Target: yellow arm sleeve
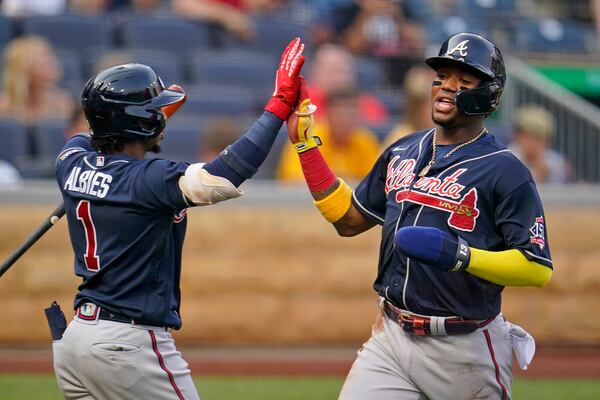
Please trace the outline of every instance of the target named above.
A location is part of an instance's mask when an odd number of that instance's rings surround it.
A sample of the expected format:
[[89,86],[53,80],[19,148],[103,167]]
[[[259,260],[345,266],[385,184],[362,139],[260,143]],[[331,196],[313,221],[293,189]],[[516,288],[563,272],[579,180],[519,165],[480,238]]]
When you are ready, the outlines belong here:
[[528,260],[519,250],[515,249],[497,252],[487,251],[471,247],[471,256],[469,265],[466,271],[478,277],[497,284],[505,286],[530,286],[543,287],[550,281],[552,274],[552,269],[541,264]]

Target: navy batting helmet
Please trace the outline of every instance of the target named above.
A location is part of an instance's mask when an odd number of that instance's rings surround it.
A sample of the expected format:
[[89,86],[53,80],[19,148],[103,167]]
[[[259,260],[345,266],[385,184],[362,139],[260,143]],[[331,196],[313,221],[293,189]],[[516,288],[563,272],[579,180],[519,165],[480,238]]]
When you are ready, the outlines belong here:
[[471,33],[459,33],[449,37],[441,46],[438,56],[427,58],[425,62],[435,70],[448,65],[458,65],[485,79],[480,86],[474,89],[462,89],[457,92],[455,100],[458,108],[466,115],[487,115],[495,111],[498,107],[506,79],[505,67],[500,50],[489,40],[479,35]]
[[181,101],[185,94],[166,89],[160,78],[152,68],[141,64],[123,64],[106,69],[90,79],[85,86],[81,99],[81,104],[93,136],[98,137],[112,136],[133,139],[142,139],[155,137],[165,128],[166,118],[160,108]]

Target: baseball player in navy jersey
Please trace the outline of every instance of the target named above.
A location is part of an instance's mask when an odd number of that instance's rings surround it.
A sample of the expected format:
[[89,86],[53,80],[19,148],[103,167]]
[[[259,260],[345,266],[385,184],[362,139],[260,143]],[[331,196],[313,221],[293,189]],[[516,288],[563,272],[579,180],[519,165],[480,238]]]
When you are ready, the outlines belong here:
[[544,213],[532,176],[524,165],[484,128],[484,119],[497,109],[506,79],[504,64],[499,49],[487,39],[475,34],[459,33],[447,39],[436,57],[427,58],[426,63],[436,71],[431,94],[433,124],[431,129],[416,132],[395,142],[383,152],[368,175],[352,190],[330,170],[318,150],[320,140],[311,134],[314,108],[301,84],[301,108],[288,120],[288,134],[299,155],[307,183],[318,209],[342,236],[355,236],[377,225],[382,226],[378,273],[373,287],[379,295],[380,314],[372,329],[372,335],[359,352],[340,394],[340,400],[379,399],[409,400],[511,399],[512,349],[523,369],[530,362],[534,351],[533,338],[523,329],[506,321],[501,313],[501,292],[505,286],[544,286],[552,276],[552,263],[546,234]]
[[104,70],[87,82],[82,95],[82,105],[92,136],[78,135],[69,140],[56,159],[56,177],[63,196],[75,261],[75,273],[83,279],[73,303],[77,314],[60,339],[53,342],[54,366],[59,387],[66,399],[199,399],[188,366],[176,348],[170,332],[181,327],[180,296],[181,257],[186,225],[186,211],[189,207],[207,205],[241,196],[239,185],[255,173],[266,157],[282,124],[288,117],[297,101],[304,46],[298,37],[284,51],[276,74],[275,91],[258,120],[242,137],[205,165],[144,158],[147,151],[157,151],[164,134],[167,110],[185,100],[183,92],[166,89],[157,74],[147,65],[126,64]]

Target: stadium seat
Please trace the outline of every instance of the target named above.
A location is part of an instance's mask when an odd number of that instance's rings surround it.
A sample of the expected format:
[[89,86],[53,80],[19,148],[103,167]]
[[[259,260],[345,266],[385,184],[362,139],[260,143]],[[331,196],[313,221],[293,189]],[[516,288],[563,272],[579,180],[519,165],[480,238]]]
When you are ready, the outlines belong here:
[[588,52],[588,43],[593,37],[592,27],[573,21],[560,21],[555,19],[547,18],[540,20],[529,20],[523,21],[518,25],[516,37],[518,49],[523,51],[536,52],[582,53]]
[[297,37],[301,37],[309,49],[310,47],[308,40],[306,24],[298,23],[283,19],[272,17],[257,17],[254,19],[255,25],[255,35],[252,40],[246,43],[238,43],[235,47],[242,46],[246,48],[257,50],[266,53],[279,56],[290,41]]
[[257,90],[262,94],[272,91],[274,82],[277,60],[273,57],[269,57],[263,54],[252,51],[240,49],[228,49],[228,50],[205,52],[197,52],[192,56],[190,66],[190,77],[194,83],[205,84],[211,83],[214,84],[235,85],[245,88],[249,88]]
[[13,26],[11,20],[0,14],[0,51],[2,51],[7,44],[12,38],[14,33]]
[[34,127],[35,138],[37,143],[38,155],[38,159],[55,159],[59,152],[66,142],[65,131],[66,133],[66,125],[67,121],[63,120],[48,120],[37,123]]
[[366,90],[373,90],[385,84],[386,78],[385,69],[379,60],[375,58],[366,56],[354,57],[354,64],[357,76],[358,88]]
[[27,141],[25,127],[19,122],[12,119],[0,119],[0,143],[3,143],[0,147],[0,158],[14,165],[19,159],[27,156],[27,152],[26,145]]
[[161,78],[166,86],[175,83],[181,84],[185,81],[184,76],[184,68],[179,58],[170,56],[170,54],[163,51],[146,49],[130,49],[128,53],[133,62],[145,64],[153,68]]
[[430,18],[425,24],[425,30],[428,43],[435,45],[436,49],[450,36],[456,33],[463,32],[470,32],[479,34],[489,38],[489,31],[482,25],[482,21],[475,18],[470,19],[454,15],[441,18]]
[[57,49],[56,52],[57,57],[63,69],[63,74],[60,85],[67,90],[77,98],[80,96],[85,81],[89,78],[84,72],[82,62],[80,58],[76,52],[69,50],[61,49]]
[[513,16],[516,11],[516,0],[464,0],[464,4],[461,8],[465,13],[476,16],[499,17],[504,17]]
[[[259,106],[255,92],[251,89],[234,86],[229,86],[213,84],[203,84],[186,87],[186,91],[188,95],[187,103],[181,108],[180,112],[187,114],[212,114],[227,115],[235,118],[238,114],[255,113],[259,112]],[[265,104],[268,99],[264,99]]]
[[178,115],[173,120],[169,121],[165,130],[165,137],[161,144],[161,151],[158,155],[159,157],[176,161],[199,162],[198,157],[203,131],[207,123],[198,115],[192,118],[188,118]]
[[112,45],[112,36],[111,25],[108,18],[104,16],[66,14],[64,15],[31,17],[24,20],[23,25],[23,30],[25,34],[33,34],[43,36],[57,49],[67,49],[78,53],[87,55],[104,50]]
[[132,17],[125,20],[122,26],[122,38],[124,47],[153,49],[166,51],[172,54],[180,53],[184,53],[201,49],[206,49],[211,47],[211,36],[210,29],[208,25],[171,16],[167,17],[154,16],[141,18]]

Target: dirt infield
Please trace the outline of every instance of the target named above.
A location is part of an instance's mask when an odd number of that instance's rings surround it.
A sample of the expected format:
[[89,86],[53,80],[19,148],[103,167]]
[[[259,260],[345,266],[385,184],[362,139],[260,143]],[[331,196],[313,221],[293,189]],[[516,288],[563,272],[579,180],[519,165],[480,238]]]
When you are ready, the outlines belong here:
[[[241,375],[286,376],[305,376],[310,375],[345,376],[354,359],[356,349],[350,347],[270,348],[246,347],[211,347],[209,348],[182,348],[183,357],[189,362],[193,375]],[[514,370],[516,376],[528,378],[581,378],[600,379],[600,346],[594,346],[539,346],[533,363],[527,371],[522,371],[515,365]],[[0,348],[0,373],[52,373],[51,351],[46,348]]]

